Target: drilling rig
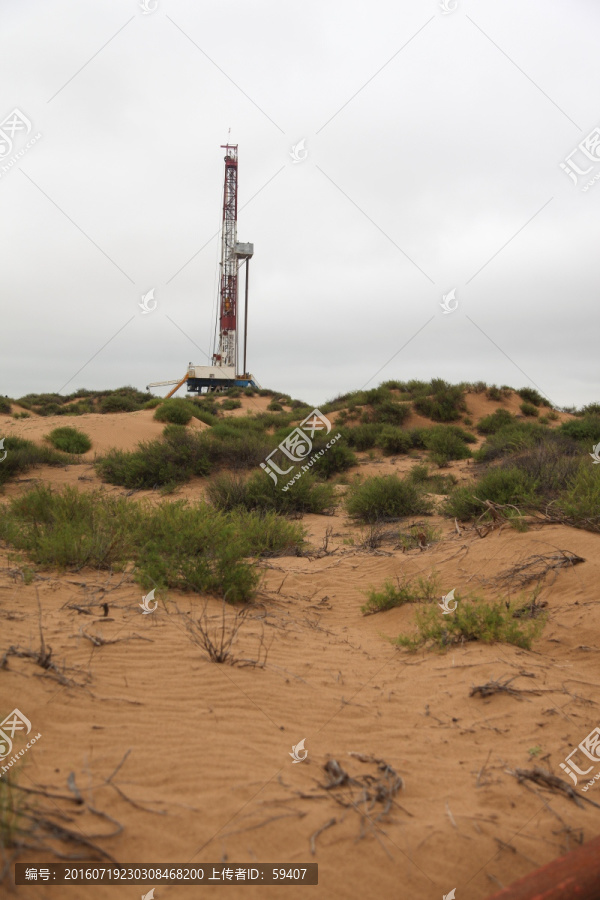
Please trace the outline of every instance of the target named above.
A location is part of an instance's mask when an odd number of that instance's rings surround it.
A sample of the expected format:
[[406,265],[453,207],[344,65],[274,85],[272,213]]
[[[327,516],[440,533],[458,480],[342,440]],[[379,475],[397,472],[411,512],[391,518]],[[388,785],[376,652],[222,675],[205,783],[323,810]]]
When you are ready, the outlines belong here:
[[[170,397],[187,381],[187,393],[201,393],[205,391],[222,391],[232,387],[259,387],[254,377],[247,372],[246,358],[247,340],[249,262],[255,250],[252,243],[237,243],[238,145],[221,145],[226,152],[224,159],[225,165],[221,235],[221,248],[219,294],[217,314],[218,338],[212,357],[212,365],[196,366],[190,363],[184,378],[177,382],[173,381],[151,383],[148,388],[163,385],[177,385],[165,396]],[[245,302],[243,348],[243,370],[239,375],[239,358],[238,271],[245,260]]]

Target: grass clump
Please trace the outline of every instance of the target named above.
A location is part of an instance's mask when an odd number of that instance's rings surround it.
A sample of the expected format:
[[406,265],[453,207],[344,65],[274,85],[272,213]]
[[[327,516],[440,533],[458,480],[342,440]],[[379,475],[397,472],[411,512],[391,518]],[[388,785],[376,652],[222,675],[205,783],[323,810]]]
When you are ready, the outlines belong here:
[[412,447],[412,443],[410,435],[404,430],[400,428],[392,426],[385,426],[381,431],[377,440],[378,445],[382,450],[385,455],[393,455],[403,453],[407,453]]
[[8,398],[0,397],[0,414],[5,414],[10,415],[11,411],[11,403]]
[[414,402],[415,409],[423,415],[438,422],[451,422],[461,418],[466,409],[463,389],[459,386],[448,385],[443,379],[433,379],[431,383],[432,395],[417,397]]
[[485,643],[502,642],[530,650],[533,640],[541,634],[547,618],[544,614],[529,619],[522,617],[523,601],[512,601],[503,598],[493,602],[488,602],[481,598],[474,597],[463,601],[457,596],[458,603],[455,611],[449,615],[441,615],[439,609],[431,608],[416,611],[416,635],[399,635],[395,642],[397,646],[412,650],[416,650],[424,644],[431,643],[441,648],[471,641],[481,641]]
[[96,471],[103,481],[133,489],[153,489],[159,487],[170,487],[189,480],[192,476],[206,476],[212,467],[206,444],[202,439],[202,435],[187,432],[184,426],[172,425],[166,427],[163,439],[140,443],[135,451],[112,450],[105,456],[96,461]]
[[532,388],[526,387],[516,392],[523,400],[536,407],[543,406],[550,406],[549,402],[536,390]]
[[281,489],[287,485],[275,484],[271,478],[262,472],[256,472],[244,481],[240,477],[225,473],[215,478],[208,487],[208,496],[210,501],[216,508],[224,511],[242,508],[251,511],[278,513],[286,515],[311,513],[320,514],[329,513],[335,504],[335,495],[333,486],[317,482],[309,473],[305,474],[287,490]]
[[438,542],[441,538],[441,530],[426,524],[419,523],[411,526],[407,532],[400,532],[399,537],[400,546],[405,551],[421,548],[430,544]]
[[90,450],[92,445],[90,439],[87,434],[73,427],[66,426],[57,428],[50,432],[47,438],[50,443],[57,449],[70,454],[81,454]]
[[505,504],[530,504],[536,502],[536,481],[531,475],[515,467],[503,469],[499,468],[490,470],[472,485],[458,487],[450,495],[445,505],[446,514],[461,521],[466,521],[484,513],[484,501],[489,500],[494,503]]
[[498,408],[491,414],[481,419],[477,426],[477,430],[480,434],[485,435],[496,434],[501,428],[512,425],[517,422],[515,418],[510,412],[502,408]]
[[539,416],[539,410],[535,405],[528,402],[524,402],[520,405],[520,409],[523,415],[527,417],[535,417]]
[[564,491],[560,495],[557,501],[557,505],[562,514],[569,518],[569,523],[577,527],[581,527],[594,531],[600,531],[600,466],[592,465],[589,459],[582,459],[574,474],[569,479]]
[[348,429],[348,445],[358,451],[365,451],[374,448],[377,444],[383,428],[380,424],[366,423]]
[[241,408],[242,404],[241,401],[230,396],[221,401],[220,407],[224,410],[232,410]]
[[471,452],[467,446],[467,442],[476,441],[475,437],[458,426],[438,426],[428,430],[423,439],[425,446],[430,452],[430,458],[441,467],[447,465],[450,460],[457,460],[471,457]]
[[125,395],[113,394],[102,398],[99,403],[99,412],[104,414],[108,413],[127,412],[137,411],[140,407],[132,397]]
[[426,514],[431,512],[431,505],[419,486],[409,480],[402,480],[395,475],[372,477],[351,486],[346,499],[346,507],[349,515],[368,523],[374,523],[380,520],[400,518],[405,516]]
[[600,441],[600,414],[593,413],[584,415],[583,417],[564,422],[558,427],[557,431],[581,442],[595,442]]
[[161,422],[166,422],[184,426],[188,424],[194,415],[194,410],[191,404],[188,400],[181,398],[174,398],[163,401],[157,408],[154,414],[154,419]]
[[361,608],[362,614],[367,615],[385,611],[409,603],[433,600],[439,592],[439,577],[435,572],[425,578],[417,577],[416,582],[396,580],[396,584],[388,579],[381,590],[370,589],[367,593],[367,601]]
[[407,478],[416,484],[420,485],[428,492],[438,494],[449,494],[457,483],[456,477],[452,475],[443,475],[439,473],[432,475],[430,474],[428,465],[425,463],[420,463],[412,467],[408,474]]
[[0,464],[0,487],[11,479],[28,471],[32,468],[42,465],[63,466],[71,464],[75,461],[72,456],[57,451],[49,447],[39,446],[31,441],[17,437],[6,437],[3,446],[7,456]]
[[92,566],[103,569],[121,568],[130,561],[134,561],[136,577],[143,588],[175,589],[216,594],[231,602],[247,601],[253,596],[259,580],[259,572],[247,557],[297,551],[303,542],[303,532],[298,526],[274,517],[239,511],[224,513],[202,503],[191,505],[184,501],[164,502],[157,506],[101,492],[82,494],[69,487],[58,493],[45,486],[39,486],[6,505],[0,520],[0,537],[13,546],[28,553],[33,561],[43,566],[64,569]]
[[373,406],[372,419],[374,422],[388,425],[397,426],[402,425],[410,415],[411,411],[411,406],[407,403],[398,403],[390,398],[385,398]]

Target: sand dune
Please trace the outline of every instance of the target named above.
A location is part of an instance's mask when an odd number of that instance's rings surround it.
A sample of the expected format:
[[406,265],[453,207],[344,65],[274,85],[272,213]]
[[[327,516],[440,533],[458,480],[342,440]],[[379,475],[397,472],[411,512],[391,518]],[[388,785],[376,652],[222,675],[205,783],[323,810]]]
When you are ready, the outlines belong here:
[[[508,770],[540,765],[560,775],[559,763],[600,721],[600,535],[559,525],[545,525],[520,533],[503,526],[480,538],[470,525],[458,531],[448,518],[431,517],[443,539],[423,550],[401,551],[390,541],[371,551],[360,546],[366,535],[339,508],[334,516],[304,516],[311,556],[262,560],[262,585],[233,651],[240,659],[254,658],[262,634],[269,649],[265,668],[211,664],[190,641],[178,612],[198,611],[206,601],[209,613],[220,616],[220,600],[169,592],[152,615],[141,615],[141,592],[129,573],[40,571],[24,584],[26,560],[5,547],[0,550],[0,659],[8,646],[39,647],[38,608],[46,643],[75,685],[61,684],[29,659],[9,656],[0,669],[3,709],[21,708],[42,738],[23,760],[19,783],[68,795],[69,773],[94,806],[124,825],[120,835],[93,840],[121,863],[319,863],[319,884],[309,896],[328,898],[372,897],[428,900],[456,890],[456,900],[480,899],[600,832],[600,808],[518,781]],[[398,650],[388,640],[414,627],[414,605],[366,617],[360,611],[365,591],[391,578],[439,573],[443,589],[498,597],[500,577],[522,560],[562,550],[578,554],[586,562],[545,575],[541,595],[550,621],[530,652],[505,644],[468,643],[445,652]],[[159,435],[163,427],[147,412],[81,416],[76,422],[94,442],[82,466],[32,471],[30,478],[87,489],[100,486],[91,466],[94,454],[113,446],[125,449]],[[345,792],[324,789],[326,762],[334,758],[351,777],[378,774],[377,766],[350,753],[385,761],[405,782],[386,816],[372,824],[382,807],[375,803],[368,819],[355,807],[336,802]],[[41,801],[70,811],[71,826],[96,835],[114,832],[114,825],[57,798]],[[39,440],[65,418],[8,420],[5,432]],[[140,896],[148,887],[72,887],[67,895],[93,899]],[[228,895],[272,898],[306,896],[307,887],[228,887]],[[414,459],[360,455],[362,473],[405,472]],[[156,887],[155,898],[217,896],[217,887]],[[469,696],[473,686],[514,677],[510,685],[524,693]],[[16,888],[15,897],[54,898],[61,889],[38,885]],[[468,411],[476,420],[499,406],[471,394]],[[196,479],[173,497],[203,498],[206,480]],[[308,756],[302,764],[293,764],[289,751],[304,738]],[[470,461],[451,462],[450,472],[467,479]],[[25,491],[30,480],[8,484],[6,499]],[[104,782],[129,751],[114,781],[126,797]],[[35,852],[20,861],[51,861]],[[600,805],[600,786],[586,795]],[[508,592],[519,593],[514,578]]]

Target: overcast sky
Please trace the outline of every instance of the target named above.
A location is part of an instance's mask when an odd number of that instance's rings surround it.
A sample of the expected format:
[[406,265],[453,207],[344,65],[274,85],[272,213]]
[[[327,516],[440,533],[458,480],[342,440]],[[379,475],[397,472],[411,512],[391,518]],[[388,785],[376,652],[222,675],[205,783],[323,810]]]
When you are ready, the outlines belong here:
[[[239,144],[239,239],[256,245],[250,269],[249,367],[260,383],[317,404],[346,391],[392,379],[441,378],[537,387],[558,406],[598,401],[600,284],[600,151],[594,130],[600,126],[600,4],[595,0],[301,0],[233,0],[213,4],[181,0],[136,0],[0,0],[0,122],[0,214],[0,394],[137,386],[183,376],[189,361],[206,365],[214,327],[223,173],[223,142]],[[137,304],[152,287],[158,308],[145,316]],[[453,290],[455,310],[444,315],[441,298]],[[584,175],[569,176],[560,166],[568,158]]]

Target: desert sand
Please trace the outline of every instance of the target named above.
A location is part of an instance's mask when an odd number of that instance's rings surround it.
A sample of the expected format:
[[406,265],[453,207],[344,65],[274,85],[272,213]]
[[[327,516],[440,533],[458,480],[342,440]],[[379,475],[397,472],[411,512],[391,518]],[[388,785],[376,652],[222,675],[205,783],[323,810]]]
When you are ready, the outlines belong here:
[[[391,539],[375,550],[362,546],[369,529],[356,527],[340,506],[334,515],[303,517],[312,555],[260,560],[263,580],[233,649],[239,659],[255,659],[261,638],[268,650],[265,668],[212,664],[189,639],[176,611],[221,615],[222,604],[217,598],[169,592],[150,616],[140,613],[141,593],[130,573],[38,571],[26,578],[27,559],[0,546],[0,681],[3,710],[22,709],[42,737],[20,761],[19,784],[58,796],[37,799],[44,806],[68,812],[70,824],[121,864],[282,863],[289,867],[319,863],[318,887],[228,886],[226,896],[439,900],[455,887],[457,900],[479,900],[600,833],[600,807],[519,780],[510,772],[539,765],[561,776],[560,762],[600,721],[600,535],[560,525],[545,525],[520,533],[504,526],[482,536],[439,515],[427,520],[443,532],[440,542],[404,553]],[[575,553],[586,561],[545,575],[539,600],[547,604],[549,621],[530,652],[505,644],[468,643],[443,652],[427,649],[412,653],[394,647],[389,640],[413,628],[414,604],[366,617],[360,611],[367,590],[389,579],[439,573],[444,589],[495,597],[521,590],[514,580],[500,588],[501,575],[530,557],[563,551]],[[80,417],[73,423],[90,435],[94,446],[78,467],[36,469],[6,487],[0,503],[25,491],[36,481],[87,490],[102,486],[93,469],[93,455],[160,436],[162,428],[149,411]],[[379,774],[376,761],[384,760],[404,782],[387,814],[375,822],[381,803],[365,819],[356,805],[336,803],[335,790],[325,790],[325,764],[333,759],[352,777]],[[68,889],[39,885],[14,888],[15,898],[73,897],[94,900],[139,897],[153,886],[81,886]],[[1,656],[11,646],[39,648],[39,622],[53,658],[72,683],[64,684],[26,658]],[[4,433],[40,440],[65,417],[3,420]],[[358,453],[361,474],[405,473],[416,460]],[[215,886],[159,886],[155,899],[224,896]],[[204,498],[207,479],[197,479],[164,500],[155,492],[135,492],[159,502]],[[471,694],[472,687],[508,678],[517,693]],[[500,405],[470,394],[467,405],[474,422]],[[68,800],[70,773],[78,789],[104,818]],[[469,478],[469,460],[451,463],[448,470],[460,480]],[[289,753],[304,740],[307,758],[295,765]],[[54,857],[33,852],[18,861],[43,863]],[[585,795],[600,805],[600,782]],[[517,413],[517,398],[502,405]],[[111,784],[105,782],[126,756]],[[106,484],[103,490],[132,494]]]

